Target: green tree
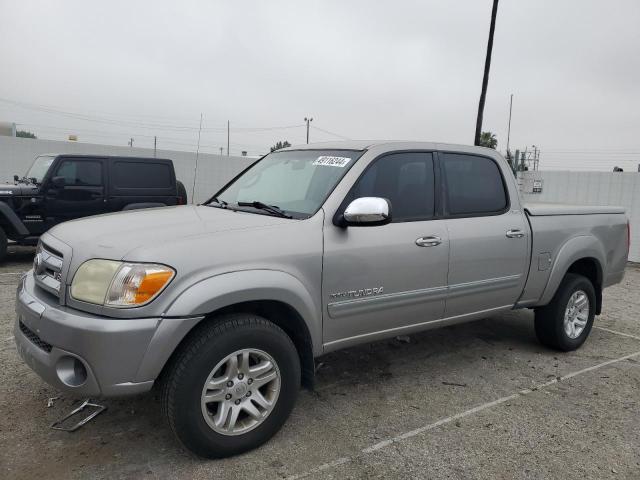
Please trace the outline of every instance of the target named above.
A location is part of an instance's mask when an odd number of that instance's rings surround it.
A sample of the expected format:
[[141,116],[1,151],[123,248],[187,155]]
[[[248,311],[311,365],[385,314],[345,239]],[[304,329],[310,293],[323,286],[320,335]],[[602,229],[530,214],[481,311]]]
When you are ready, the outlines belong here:
[[479,145],[485,147],[496,149],[498,142],[496,136],[492,132],[488,131],[481,133]]
[[16,137],[29,138],[36,139],[37,137],[35,134],[29,131],[22,130],[18,130],[17,132],[16,130]]
[[284,140],[286,141],[278,141],[275,145],[270,148],[270,151],[273,152],[283,148],[290,147],[291,145],[288,141]]

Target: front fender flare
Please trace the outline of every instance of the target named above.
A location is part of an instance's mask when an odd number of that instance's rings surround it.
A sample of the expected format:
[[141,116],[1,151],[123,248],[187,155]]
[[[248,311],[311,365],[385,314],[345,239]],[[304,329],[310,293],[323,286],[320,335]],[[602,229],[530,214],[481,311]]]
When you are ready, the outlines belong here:
[[18,216],[16,214],[9,205],[2,201],[0,201],[0,215],[6,218],[7,221],[16,232],[19,236],[26,236],[30,233]]
[[203,316],[225,307],[249,301],[269,300],[282,302],[295,309],[304,321],[311,337],[315,354],[320,353],[322,348],[322,323],[320,307],[304,284],[299,279],[288,273],[276,270],[248,270],[227,273],[218,275],[202,280],[186,289],[175,299],[165,312],[165,316],[178,317],[184,317]]
[[571,237],[560,249],[557,254],[546,286],[539,303],[541,305],[547,305],[552,299],[571,265],[578,260],[586,258],[593,258],[599,263],[601,272],[606,264],[606,252],[604,247],[600,241],[594,236],[590,235]]

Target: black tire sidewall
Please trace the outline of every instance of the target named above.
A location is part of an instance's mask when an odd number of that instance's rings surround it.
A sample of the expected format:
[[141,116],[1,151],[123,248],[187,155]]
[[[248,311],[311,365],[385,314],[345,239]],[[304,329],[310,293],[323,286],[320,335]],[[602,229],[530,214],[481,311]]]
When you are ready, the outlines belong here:
[[[578,275],[569,275],[563,282],[558,293],[558,297],[554,301],[555,305],[554,318],[554,332],[558,343],[558,347],[566,351],[578,349],[586,340],[590,333],[594,322],[596,306],[596,301],[595,290],[591,282],[585,277]],[[589,301],[589,314],[586,326],[579,336],[574,339],[570,338],[566,333],[564,329],[564,314],[570,297],[579,289],[585,292]]]
[[4,260],[7,254],[8,244],[8,239],[6,235],[6,234],[2,228],[0,228],[0,262]]
[[[200,346],[189,359],[179,377],[172,380],[176,382],[173,399],[175,406],[173,423],[175,432],[186,447],[198,455],[212,458],[225,457],[246,451],[256,447],[268,440],[278,431],[291,412],[300,386],[300,368],[298,354],[290,339],[277,327],[258,324],[229,329]],[[234,352],[246,348],[254,348],[266,352],[275,360],[281,376],[281,387],[275,407],[261,425],[245,434],[230,436],[220,434],[211,429],[203,417],[200,400],[203,387],[212,370],[223,358]]]

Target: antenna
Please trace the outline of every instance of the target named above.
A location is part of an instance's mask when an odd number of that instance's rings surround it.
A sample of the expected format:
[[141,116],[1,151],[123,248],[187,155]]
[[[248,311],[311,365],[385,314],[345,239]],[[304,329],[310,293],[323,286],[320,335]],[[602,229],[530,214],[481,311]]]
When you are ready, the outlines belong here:
[[203,119],[203,115],[201,112],[200,118],[200,122],[198,134],[198,139],[197,146],[195,163],[194,170],[193,183],[192,187],[191,202],[194,203],[194,198],[196,179],[197,175],[198,161],[200,144],[202,125]]

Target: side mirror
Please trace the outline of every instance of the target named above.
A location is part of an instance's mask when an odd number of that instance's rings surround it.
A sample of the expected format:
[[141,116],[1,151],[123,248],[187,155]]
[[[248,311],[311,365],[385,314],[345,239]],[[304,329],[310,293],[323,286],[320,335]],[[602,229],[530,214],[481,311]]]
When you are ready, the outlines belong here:
[[13,181],[17,183],[20,179],[21,178],[17,175],[14,175],[13,177]]
[[362,197],[354,200],[348,205],[343,214],[343,224],[347,226],[375,226],[384,225],[390,223],[392,219],[391,214],[391,205],[388,199],[376,197]]
[[54,187],[59,188],[63,187],[66,185],[66,181],[65,177],[61,176],[54,176],[56,177],[52,177],[51,182]]

